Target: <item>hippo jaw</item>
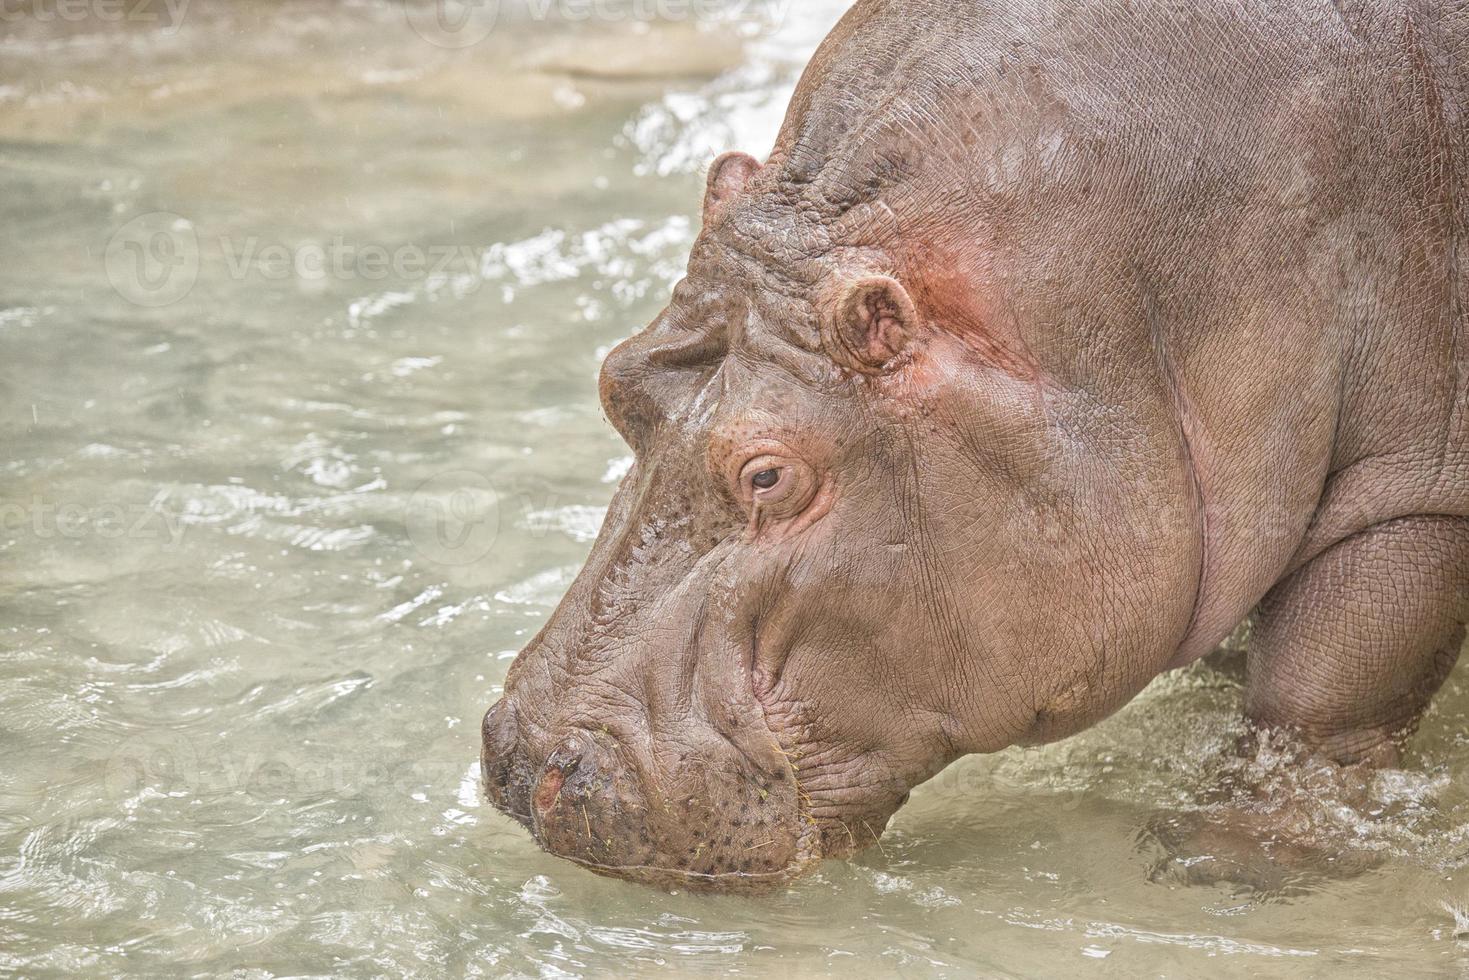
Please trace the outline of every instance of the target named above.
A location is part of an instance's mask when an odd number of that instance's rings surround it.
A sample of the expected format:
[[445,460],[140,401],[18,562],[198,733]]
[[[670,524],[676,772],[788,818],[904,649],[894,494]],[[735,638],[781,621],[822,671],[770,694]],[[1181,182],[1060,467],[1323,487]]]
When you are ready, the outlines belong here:
[[655,781],[629,778],[636,771],[605,748],[605,738],[578,731],[565,737],[537,773],[534,765],[505,766],[498,746],[505,736],[490,729],[503,728],[505,718],[494,709],[487,716],[482,768],[486,795],[494,807],[524,826],[543,849],[594,873],[660,887],[723,892],[760,892],[777,888],[798,877],[820,858],[817,829],[800,805],[800,792],[789,763],[771,771],[762,784],[744,774],[701,780],[703,799],[685,776],[681,789],[665,793],[666,778]]
[[[605,725],[597,729],[557,727],[554,739],[529,735],[517,718],[520,702],[507,687],[507,696],[488,710],[483,723],[481,765],[484,795],[494,807],[526,828],[542,849],[597,874],[663,887],[706,891],[760,893],[778,888],[802,876],[825,858],[846,857],[877,841],[916,778],[878,779],[885,767],[875,759],[847,759],[839,764],[826,752],[786,751],[781,744],[796,744],[801,725],[760,701],[758,721],[735,735],[719,733],[720,745],[712,741],[661,771],[621,746]],[[544,758],[529,746],[556,745]]]
[[[616,671],[628,652],[585,655],[585,662],[602,664],[573,683],[558,677],[565,661],[548,648],[568,617],[565,609],[516,663],[525,665],[507,679],[505,696],[484,716],[481,763],[486,795],[494,806],[526,827],[543,849],[597,873],[660,886],[732,890],[771,888],[798,875],[816,858],[813,829],[805,811],[793,766],[751,694],[741,699],[739,677],[745,658],[722,658],[707,649],[672,658],[650,650],[654,663],[638,663],[633,671]],[[699,658],[724,661],[719,672],[699,667]],[[636,689],[645,678],[658,687],[650,692]],[[707,698],[694,691],[710,688]]]

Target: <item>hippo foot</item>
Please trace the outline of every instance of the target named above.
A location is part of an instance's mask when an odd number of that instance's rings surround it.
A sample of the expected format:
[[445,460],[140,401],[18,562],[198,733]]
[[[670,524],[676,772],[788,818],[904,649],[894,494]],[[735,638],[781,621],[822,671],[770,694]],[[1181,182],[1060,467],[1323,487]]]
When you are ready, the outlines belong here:
[[1148,870],[1151,881],[1176,885],[1233,886],[1238,892],[1277,896],[1303,893],[1322,880],[1352,877],[1367,872],[1382,862],[1381,852],[1363,848],[1361,830],[1376,808],[1371,790],[1373,770],[1365,765],[1340,766],[1300,745],[1255,734],[1240,744],[1241,753],[1223,762],[1213,781],[1193,810],[1155,814],[1139,837],[1160,855]]
[[1149,869],[1149,879],[1156,883],[1191,886],[1226,886],[1236,893],[1274,897],[1305,893],[1321,880],[1353,877],[1370,870],[1382,861],[1380,855],[1302,833],[1296,825],[1301,815],[1227,807],[1197,813],[1161,815],[1152,820],[1143,834],[1164,851]]

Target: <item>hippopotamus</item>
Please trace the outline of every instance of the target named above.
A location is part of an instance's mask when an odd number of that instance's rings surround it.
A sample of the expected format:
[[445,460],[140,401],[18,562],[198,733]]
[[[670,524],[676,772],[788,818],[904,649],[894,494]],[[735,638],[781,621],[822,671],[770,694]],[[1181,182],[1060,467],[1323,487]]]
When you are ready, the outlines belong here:
[[1117,710],[1161,673],[1189,665],[1250,623],[1242,710],[1259,730],[1288,732],[1334,766],[1388,765],[1458,656],[1469,611],[1469,287],[1469,7],[1432,0],[860,0],[826,38],[802,76],[773,149],[764,159],[729,151],[713,161],[686,273],[655,320],[606,356],[599,382],[604,412],[635,454],[585,565],[548,622],[516,659],[482,727],[482,772],[489,801],[528,827],[543,848],[596,872],[657,884],[724,889],[775,885],[876,841],[911,789],[963,755],[1063,739]]

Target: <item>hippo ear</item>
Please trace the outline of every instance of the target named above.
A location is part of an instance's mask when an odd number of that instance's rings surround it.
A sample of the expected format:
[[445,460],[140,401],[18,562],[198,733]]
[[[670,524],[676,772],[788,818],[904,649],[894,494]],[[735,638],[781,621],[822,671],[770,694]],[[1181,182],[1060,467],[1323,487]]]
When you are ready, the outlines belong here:
[[743,192],[754,175],[761,169],[761,165],[755,158],[745,153],[733,151],[721,154],[712,164],[707,177],[706,192],[703,209],[705,224],[709,223],[718,213]]
[[898,358],[917,334],[918,320],[916,309],[908,293],[899,282],[888,276],[874,275],[845,283],[839,290],[826,318],[823,340],[830,356],[844,366],[871,375],[886,373],[897,366]]

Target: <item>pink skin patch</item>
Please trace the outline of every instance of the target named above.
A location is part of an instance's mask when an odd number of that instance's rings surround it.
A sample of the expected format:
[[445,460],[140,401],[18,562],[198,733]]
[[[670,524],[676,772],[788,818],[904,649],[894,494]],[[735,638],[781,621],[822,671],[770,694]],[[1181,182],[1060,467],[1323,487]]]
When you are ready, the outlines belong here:
[[540,780],[533,797],[533,803],[536,810],[543,818],[555,807],[566,776],[560,768],[553,766],[547,768]]

